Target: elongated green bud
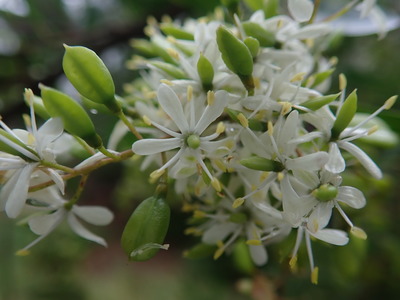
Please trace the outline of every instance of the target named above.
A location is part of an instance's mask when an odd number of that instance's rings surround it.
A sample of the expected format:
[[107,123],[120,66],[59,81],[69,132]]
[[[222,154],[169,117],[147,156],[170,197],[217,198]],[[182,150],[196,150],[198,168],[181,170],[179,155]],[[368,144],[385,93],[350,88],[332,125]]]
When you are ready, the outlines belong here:
[[233,261],[236,268],[240,271],[246,274],[251,274],[254,272],[255,266],[250,254],[249,247],[245,242],[244,240],[238,240],[234,246],[233,251]]
[[233,72],[238,75],[245,76],[251,76],[253,71],[253,60],[252,56],[248,47],[229,30],[221,25],[217,30],[217,41],[218,47],[222,55],[223,60],[229,69]]
[[65,130],[71,134],[79,137],[86,141],[91,146],[95,148],[102,146],[102,142],[96,131],[93,123],[84,109],[73,99],[67,95],[55,89],[40,84],[41,94],[44,105],[47,111],[51,117],[58,117],[62,119]]
[[250,51],[253,58],[257,57],[259,51],[260,45],[259,41],[256,39],[252,37],[247,37],[244,41],[245,45],[247,46]]
[[173,37],[177,39],[189,40],[193,41],[194,39],[194,35],[182,29],[178,28],[171,24],[161,24],[160,27],[161,31],[165,34]]
[[311,110],[315,111],[337,99],[337,97],[341,94],[340,93],[329,95],[313,98],[307,101],[302,103],[301,106],[303,106]]
[[63,67],[65,74],[74,87],[76,88],[81,95],[94,102],[106,105],[112,112],[118,112],[121,110],[115,99],[115,88],[113,80],[110,73],[105,65],[95,52],[85,47],[77,46],[70,46],[64,45],[66,51],[63,60]]
[[164,241],[169,225],[170,217],[170,208],[164,199],[159,196],[153,196],[146,199],[135,209],[127,223],[122,234],[121,245],[124,251],[128,256],[130,260],[137,261],[145,261],[155,256],[159,249],[167,249],[167,245],[161,245]]
[[204,89],[204,90],[208,91],[213,89],[213,85],[212,84],[214,76],[214,70],[212,65],[208,59],[202,54],[201,53],[197,64],[197,70]]
[[275,35],[271,32],[270,32],[263,28],[258,24],[253,22],[243,22],[242,25],[244,30],[247,35],[257,39],[262,47],[272,47],[274,46],[276,42]]
[[340,109],[340,110],[337,114],[336,119],[333,125],[332,132],[332,138],[334,139],[338,138],[340,134],[349,124],[353,118],[357,110],[357,97],[356,90],[354,90],[346,99],[343,103]]
[[267,171],[280,172],[284,170],[284,167],[280,162],[272,160],[257,156],[254,156],[240,160],[240,163],[244,166],[251,169],[256,170],[263,171]]
[[176,79],[184,79],[188,78],[188,77],[185,72],[181,69],[169,63],[158,61],[153,61],[148,63],[159,69],[163,71],[167,74]]

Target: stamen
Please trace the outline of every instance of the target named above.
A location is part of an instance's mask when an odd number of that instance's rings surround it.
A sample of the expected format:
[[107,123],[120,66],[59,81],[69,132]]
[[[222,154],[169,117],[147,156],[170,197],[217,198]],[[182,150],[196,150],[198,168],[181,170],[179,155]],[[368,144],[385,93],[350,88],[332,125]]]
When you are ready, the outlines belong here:
[[237,116],[238,119],[240,123],[244,128],[248,128],[249,125],[248,120],[242,113],[239,113]]
[[243,205],[243,204],[245,201],[245,199],[241,197],[239,198],[238,198],[233,202],[232,207],[235,208],[239,207],[239,206]]
[[169,80],[163,79],[162,80],[161,78],[160,83],[162,83],[166,84],[170,86],[174,86],[174,83]]
[[367,235],[365,231],[361,228],[355,226],[351,228],[350,233],[354,235],[354,236],[363,240],[366,240],[367,239]]
[[212,91],[208,91],[207,94],[207,104],[210,106],[212,106],[215,100],[215,93]]
[[347,80],[346,76],[342,73],[340,74],[339,75],[339,89],[342,91],[346,88],[347,84]]

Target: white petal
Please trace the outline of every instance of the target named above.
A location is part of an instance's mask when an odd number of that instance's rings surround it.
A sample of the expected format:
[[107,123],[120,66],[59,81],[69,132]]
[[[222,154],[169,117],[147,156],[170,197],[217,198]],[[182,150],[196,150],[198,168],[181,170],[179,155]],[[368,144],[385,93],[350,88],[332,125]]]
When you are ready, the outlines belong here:
[[351,143],[347,142],[339,142],[339,147],[347,151],[353,155],[369,172],[374,178],[378,179],[382,178],[382,173],[380,169],[367,154],[358,147]]
[[210,106],[207,106],[202,115],[200,119],[196,125],[194,131],[198,134],[200,135],[209,125],[219,117],[222,113],[227,104],[228,98],[228,93],[224,91],[218,91],[215,95],[214,103]]
[[172,89],[168,86],[162,83],[159,88],[157,93],[159,102],[164,111],[169,115],[178,127],[182,133],[186,133],[189,127],[187,120],[184,114],[182,105],[178,97]]
[[266,250],[264,246],[262,245],[258,245],[256,246],[252,245],[247,246],[249,247],[250,254],[253,261],[256,266],[262,266],[266,264],[268,260],[268,255]]
[[119,120],[115,125],[109,137],[107,145],[107,148],[110,149],[116,150],[119,143],[129,130],[123,122]]
[[317,172],[312,172],[305,170],[300,169],[298,170],[293,170],[293,173],[294,177],[302,183],[306,185],[309,189],[313,189],[317,188],[320,183],[320,180],[318,176]]
[[4,170],[19,169],[26,165],[27,164],[24,160],[19,157],[0,157],[0,170]]
[[313,2],[309,0],[288,0],[288,8],[291,15],[296,21],[300,22],[304,22],[310,20],[314,7]]
[[40,153],[52,142],[58,138],[63,132],[63,124],[61,118],[51,118],[42,125],[39,129],[36,136],[35,136],[37,148],[37,151]]
[[61,192],[63,195],[65,191],[65,183],[61,175],[56,171],[52,169],[47,169],[51,178],[55,183]]
[[311,170],[320,170],[325,164],[328,161],[329,157],[327,153],[325,152],[320,151],[315,153],[310,154],[296,158],[292,159],[288,159],[285,163],[285,167],[290,170],[302,169]]
[[113,219],[113,213],[107,208],[99,206],[80,206],[74,205],[72,209],[73,212],[79,217],[85,221],[91,224],[101,226],[107,225],[111,223]]
[[228,235],[232,233],[236,229],[237,225],[232,223],[221,223],[223,224],[218,224],[214,225],[204,232],[202,239],[203,242],[209,244],[216,244],[217,242],[225,240]]
[[320,203],[315,207],[313,211],[309,217],[307,226],[311,232],[315,233],[321,229],[325,228],[329,222],[332,214],[333,203],[332,202],[329,202],[325,203]]
[[311,24],[300,29],[294,34],[290,36],[291,38],[304,39],[314,39],[320,36],[325,35],[331,32],[332,31],[332,27],[330,25],[326,24]]
[[179,138],[170,138],[166,139],[144,139],[136,141],[132,146],[132,151],[137,154],[142,155],[149,155],[166,151],[181,147],[181,139]]
[[298,127],[298,112],[296,111],[292,111],[287,118],[278,134],[277,141],[278,147],[283,147],[287,146],[286,144],[296,136]]
[[9,218],[15,218],[19,215],[25,204],[28,193],[30,178],[33,170],[37,164],[31,163],[21,169],[15,172],[12,177],[4,186],[1,191],[0,198],[1,204],[5,203],[5,210]]
[[66,214],[66,212],[64,209],[60,209],[55,212],[50,214],[35,216],[29,219],[28,223],[30,228],[35,234],[42,235],[47,234],[53,230],[55,229],[64,218]]
[[330,229],[322,229],[315,233],[310,232],[310,236],[311,235],[318,239],[334,245],[340,245],[340,246],[344,245],[348,243],[349,239],[346,232],[340,230]]
[[345,169],[345,161],[342,156],[338,146],[337,143],[331,142],[329,145],[329,150],[328,155],[329,153],[329,159],[326,165],[325,164],[325,169],[329,171],[330,172],[337,174],[343,172]]
[[338,188],[338,194],[336,198],[337,201],[340,201],[345,203],[351,207],[354,208],[359,209],[365,206],[366,204],[366,200],[362,192],[359,190],[353,187],[347,186],[343,186]]
[[68,216],[68,222],[71,228],[75,233],[83,238],[97,243],[106,247],[107,245],[106,241],[103,238],[96,235],[91,232],[84,227],[82,225],[78,220],[73,214],[74,213],[69,213]]

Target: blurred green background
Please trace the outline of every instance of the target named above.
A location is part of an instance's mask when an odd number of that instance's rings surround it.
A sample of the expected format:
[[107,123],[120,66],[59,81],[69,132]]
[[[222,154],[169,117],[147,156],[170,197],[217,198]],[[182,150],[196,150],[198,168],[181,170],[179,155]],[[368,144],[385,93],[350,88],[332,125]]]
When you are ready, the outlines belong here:
[[[237,267],[231,257],[224,256],[215,262],[211,258],[194,261],[182,258],[182,252],[196,242],[182,233],[187,216],[176,207],[173,211],[171,228],[166,241],[171,244],[170,250],[160,252],[153,260],[143,263],[128,263],[119,246],[119,240],[124,224],[138,201],[150,195],[152,188],[134,163],[106,167],[91,176],[84,203],[106,205],[115,211],[116,219],[108,228],[95,231],[106,237],[110,246],[106,249],[76,237],[68,228],[61,228],[33,248],[30,257],[15,257],[14,252],[36,238],[27,227],[19,226],[0,214],[0,300],[73,299],[91,300],[122,299],[220,299],[378,299],[397,299],[400,294],[400,227],[398,223],[400,212],[400,147],[374,150],[372,155],[387,175],[380,182],[363,176],[344,178],[364,191],[368,200],[367,207],[356,213],[348,211],[354,223],[365,229],[369,237],[367,241],[353,240],[345,247],[331,247],[314,242],[314,253],[320,269],[319,286],[314,286],[310,283],[306,256],[302,259],[306,266],[295,276],[288,271],[286,254],[293,245],[293,240],[269,248],[270,262],[256,273],[248,274]],[[137,74],[126,69],[124,63],[133,53],[128,42],[133,38],[142,37],[147,15],[152,15],[159,19],[166,14],[176,18],[199,17],[212,11],[218,0],[28,0],[0,0],[0,112],[6,123],[12,126],[22,126],[21,113],[27,113],[22,97],[23,89],[29,87],[37,93],[38,82],[68,90],[68,86],[62,74],[61,60],[64,51],[62,44],[87,46],[98,53],[110,69],[117,85],[118,93],[123,94],[123,83],[132,81]],[[345,73],[348,79],[349,89],[358,88],[359,111],[372,112],[391,96],[400,92],[400,29],[389,33],[385,39],[378,41],[376,36],[341,38],[328,53],[340,57],[336,74]],[[400,105],[396,104],[393,109],[380,114],[393,130],[400,134]],[[394,12],[400,13],[399,1],[382,1]],[[112,128],[111,121],[105,132]],[[170,199],[172,204],[179,199]]]

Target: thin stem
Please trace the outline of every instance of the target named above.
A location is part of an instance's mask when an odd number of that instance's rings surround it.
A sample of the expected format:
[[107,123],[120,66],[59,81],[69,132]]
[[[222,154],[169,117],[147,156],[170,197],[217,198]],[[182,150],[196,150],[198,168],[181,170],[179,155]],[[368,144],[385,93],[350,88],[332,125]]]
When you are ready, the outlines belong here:
[[131,123],[123,112],[122,110],[118,112],[117,115],[121,120],[129,129],[135,136],[135,137],[139,139],[143,139],[142,135],[141,135]]
[[77,172],[74,169],[66,166],[61,165],[57,163],[53,163],[48,161],[43,160],[42,162],[41,160],[41,165],[51,168],[55,169],[60,170],[66,173],[72,173]]
[[[82,175],[88,174],[91,172],[108,164],[121,161],[126,160],[132,157],[134,153],[130,149],[120,153],[116,158],[112,158],[108,157],[94,163],[78,169],[74,168],[74,171],[68,174],[62,175],[63,180],[68,180],[76,177]],[[32,192],[40,190],[56,184],[51,180],[29,187],[29,192]]]
[[67,210],[69,210],[76,204],[80,197],[84,189],[85,184],[86,184],[89,174],[84,174],[81,179],[79,183],[78,187],[74,195],[64,206]]
[[93,148],[88,145],[84,140],[77,136],[74,136],[74,137],[77,141],[89,154],[94,155],[96,152]]
[[312,15],[308,23],[310,24],[313,23],[318,11],[320,3],[320,0],[315,0],[314,3],[314,7]]
[[324,19],[323,22],[329,22],[336,19],[340,17],[349,11],[357,4],[361,1],[359,0],[353,0],[353,1],[349,3],[340,10],[339,11]]
[[109,151],[103,146],[103,145],[99,147],[98,150],[106,156],[110,158],[117,159],[118,157],[118,155],[114,154]]

